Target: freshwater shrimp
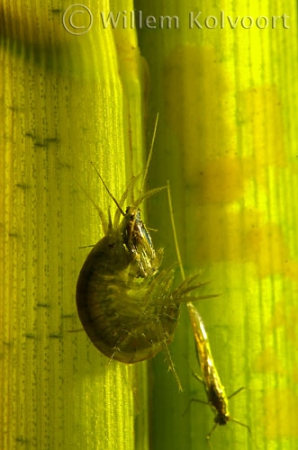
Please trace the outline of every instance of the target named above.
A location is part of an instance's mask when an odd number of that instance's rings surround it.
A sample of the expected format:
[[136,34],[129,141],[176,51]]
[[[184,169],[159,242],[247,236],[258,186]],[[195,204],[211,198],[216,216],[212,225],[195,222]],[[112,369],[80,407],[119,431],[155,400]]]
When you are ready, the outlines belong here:
[[[158,188],[141,195],[133,206],[129,206],[124,213],[122,208],[130,190],[134,187],[137,178],[132,179],[118,203],[111,193],[99,173],[99,176],[107,191],[118,207],[113,221],[109,211],[107,223],[102,211],[98,208],[105,234],[93,248],[87,257],[80,272],[77,283],[76,298],[78,314],[85,331],[96,348],[109,358],[128,364],[150,359],[162,350],[165,352],[171,369],[181,390],[181,385],[168,349],[168,344],[172,342],[179,317],[181,302],[185,302],[187,294],[198,287],[194,284],[196,277],[192,277],[186,280],[177,288],[173,290],[174,268],[160,270],[163,250],[155,251],[149,231],[141,220],[139,206],[143,200],[165,188]],[[146,177],[152,151],[152,143],[145,173]]]

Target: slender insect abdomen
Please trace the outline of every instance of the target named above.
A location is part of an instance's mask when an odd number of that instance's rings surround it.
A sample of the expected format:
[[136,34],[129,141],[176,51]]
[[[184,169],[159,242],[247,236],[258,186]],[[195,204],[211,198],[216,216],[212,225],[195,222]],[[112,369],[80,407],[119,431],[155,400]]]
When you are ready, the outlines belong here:
[[225,391],[215,366],[204,324],[199,313],[192,303],[190,301],[187,305],[191,323],[195,339],[197,355],[201,368],[202,376],[206,392],[210,405],[214,408],[216,415],[215,422],[221,425],[225,425],[230,418],[228,407],[228,403]]
[[[203,367],[205,361],[207,366],[209,360],[208,356],[210,356],[209,346],[208,339],[204,326],[203,322],[198,312],[190,301],[187,305],[189,312],[195,340],[197,353],[200,363]],[[206,367],[203,371],[204,372],[206,371]]]

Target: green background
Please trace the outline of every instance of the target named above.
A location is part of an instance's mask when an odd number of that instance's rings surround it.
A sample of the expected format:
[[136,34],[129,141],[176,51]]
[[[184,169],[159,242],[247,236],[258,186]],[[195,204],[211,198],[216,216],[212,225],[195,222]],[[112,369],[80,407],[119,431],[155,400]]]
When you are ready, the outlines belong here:
[[[1,15],[1,114],[0,293],[0,385],[2,404],[0,411],[0,447],[5,450],[21,449],[174,450],[208,449],[205,438],[214,423],[211,408],[197,403],[184,413],[191,398],[206,399],[203,387],[192,377],[192,370],[199,372],[188,318],[184,309],[170,351],[185,392],[181,393],[161,354],[151,362],[129,366],[108,360],[92,346],[80,325],[75,306],[75,289],[78,273],[89,250],[80,248],[96,243],[102,236],[100,218],[85,193],[106,212],[111,202],[90,163],[94,163],[118,199],[129,180],[143,169],[157,112],[160,116],[148,183],[151,188],[163,185],[170,179],[179,242],[186,274],[201,273],[201,281],[212,281],[203,292],[221,295],[197,303],[208,333],[217,368],[228,395],[244,385],[247,389],[230,401],[231,416],[251,427],[253,438],[235,422],[216,430],[212,438],[212,449],[297,449],[297,430],[297,260],[297,6],[295,2],[179,2],[86,1],[93,18],[92,28],[80,36],[67,31],[61,20],[69,2],[19,0],[13,3],[3,0]],[[156,248],[165,247],[164,267],[176,261],[166,194],[160,193],[141,206],[148,227],[159,229],[152,234]],[[103,26],[101,13],[130,11],[134,8],[147,16],[177,15],[179,28],[143,27],[137,31],[120,21],[117,29]],[[270,19],[266,30],[254,25],[246,30],[240,21],[249,14],[255,20],[261,15]],[[201,12],[202,29],[188,27],[189,12]],[[88,28],[91,16],[85,11],[72,17],[74,23]],[[210,15],[226,18],[211,30],[203,21]],[[285,29],[280,18],[272,28],[272,16],[289,15]],[[240,19],[233,30],[228,17]]]

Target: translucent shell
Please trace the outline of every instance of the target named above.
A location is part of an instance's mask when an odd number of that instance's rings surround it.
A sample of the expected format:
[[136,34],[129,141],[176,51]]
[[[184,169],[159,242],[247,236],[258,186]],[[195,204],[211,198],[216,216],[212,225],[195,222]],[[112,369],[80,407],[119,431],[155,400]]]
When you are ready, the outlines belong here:
[[[78,279],[76,297],[78,313],[82,324],[87,334],[96,348],[108,357],[124,363],[134,363],[152,358],[162,350],[166,351],[173,370],[171,359],[168,352],[167,345],[172,341],[179,316],[179,307],[181,302],[185,301],[186,294],[197,287],[192,285],[194,278],[184,281],[177,289],[172,289],[174,272],[172,268],[159,271],[163,253],[162,248],[155,252],[150,234],[142,221],[138,205],[147,197],[161,190],[160,188],[147,192],[135,202],[136,206],[129,206],[124,214],[122,210],[122,205],[126,199],[128,192],[136,181],[133,180],[121,198],[113,223],[109,215],[109,223],[106,225],[103,213],[99,210],[105,231],[105,235],[93,248],[82,267]],[[123,217],[120,222],[121,213]]]
[[126,363],[133,363],[151,358],[163,348],[163,343],[171,342],[179,314],[179,306],[167,295],[163,295],[168,286],[172,284],[173,278],[172,271],[163,271],[154,278],[139,278],[139,266],[133,262],[132,257],[116,234],[112,233],[99,241],[87,258],[81,271],[77,286],[77,305],[80,318],[86,332],[93,343],[100,351],[110,358]]

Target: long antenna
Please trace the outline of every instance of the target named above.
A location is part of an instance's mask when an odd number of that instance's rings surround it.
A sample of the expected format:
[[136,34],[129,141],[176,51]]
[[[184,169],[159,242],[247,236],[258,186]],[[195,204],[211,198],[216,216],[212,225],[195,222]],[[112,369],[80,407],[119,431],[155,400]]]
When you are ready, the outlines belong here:
[[[197,351],[204,359],[203,364],[200,362],[203,380],[195,375],[195,376],[199,381],[203,381],[207,393],[208,403],[200,400],[194,400],[203,403],[211,404],[215,408],[217,413],[214,425],[206,437],[208,446],[212,450],[210,439],[214,431],[220,422],[217,419],[221,417],[225,419],[225,423],[230,420],[246,428],[252,438],[251,430],[249,426],[229,416],[225,416],[228,412],[228,400],[246,388],[242,387],[237,390],[228,397],[226,397],[225,391],[215,366],[212,355],[207,335],[201,318],[198,312],[195,308],[192,302],[188,301],[187,305],[189,316],[191,322],[196,344]],[[169,208],[176,251],[181,274],[183,281],[185,280],[185,274],[178,242],[177,234],[174,217],[170,185],[169,181],[167,181],[167,187]],[[202,368],[209,365],[209,375],[207,377]]]
[[150,147],[149,154],[148,156],[146,165],[143,179],[141,189],[141,193],[145,192],[144,191],[144,187],[150,164],[152,156],[154,143],[155,141],[156,136],[157,128],[159,117],[159,113],[157,113],[154,127],[153,134]]
[[102,182],[106,190],[110,196],[112,198],[118,209],[121,213],[124,217],[125,215],[125,214],[120,205],[109,189],[107,185],[99,172],[96,168],[93,162],[91,160],[90,162],[95,170],[97,174]]
[[170,214],[172,227],[176,252],[180,269],[181,275],[183,280],[185,280],[185,272],[183,267],[181,255],[178,242],[177,234],[174,217],[172,201],[170,186],[169,180],[168,179],[167,184],[168,199]]

